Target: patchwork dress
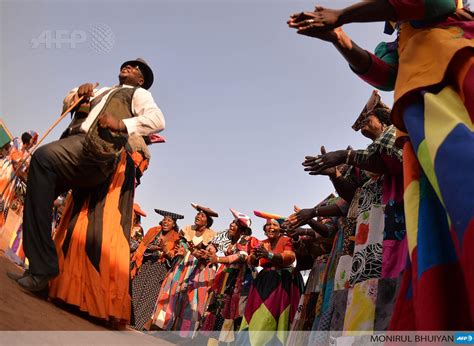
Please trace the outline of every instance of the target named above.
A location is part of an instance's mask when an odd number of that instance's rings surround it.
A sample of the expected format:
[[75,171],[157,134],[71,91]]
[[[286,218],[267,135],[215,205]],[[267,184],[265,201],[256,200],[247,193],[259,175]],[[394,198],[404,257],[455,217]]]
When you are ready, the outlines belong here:
[[359,77],[377,88],[396,91],[391,120],[397,127],[407,132],[410,140],[404,146],[404,166],[405,206],[409,261],[390,329],[398,330],[454,330],[471,329],[474,324],[474,254],[471,250],[474,246],[474,181],[467,176],[474,171],[474,102],[474,22],[454,11],[462,6],[462,1],[448,0],[425,1],[390,0],[399,21],[399,35],[396,42],[389,44],[382,43],[371,56],[372,63],[368,71]]
[[168,273],[162,285],[155,307],[152,317],[152,323],[157,327],[164,330],[174,330],[179,331],[179,335],[183,337],[193,337],[201,322],[205,309],[209,291],[216,273],[214,265],[208,263],[193,256],[188,245],[192,242],[195,249],[205,249],[209,246],[216,233],[210,229],[206,228],[200,237],[196,236],[196,230],[194,225],[192,226],[186,226],[182,231],[182,236],[180,241],[181,249],[181,256],[176,262],[173,267]]
[[278,267],[266,259],[260,259],[259,265],[263,268],[258,274],[251,286],[237,342],[239,344],[263,345],[268,344],[285,344],[288,337],[291,324],[295,315],[299,300],[304,287],[302,277],[299,271],[294,271],[291,265],[296,259],[291,239],[285,236],[281,236],[273,250],[268,239],[262,242],[263,246],[268,250],[281,255],[284,263]]

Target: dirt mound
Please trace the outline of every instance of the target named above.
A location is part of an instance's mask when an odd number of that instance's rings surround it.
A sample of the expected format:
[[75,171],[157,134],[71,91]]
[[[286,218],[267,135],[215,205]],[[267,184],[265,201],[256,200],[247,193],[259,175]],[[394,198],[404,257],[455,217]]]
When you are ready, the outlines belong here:
[[109,329],[102,326],[95,324],[76,315],[66,311],[51,303],[27,292],[20,288],[18,284],[6,276],[7,271],[18,273],[23,271],[4,256],[4,252],[0,251],[0,285],[1,289],[0,300],[0,330],[5,331],[39,331],[52,330],[75,331],[104,331]]
[[63,345],[67,344],[94,345],[110,344],[125,345],[172,345],[174,344],[162,339],[159,334],[152,336],[131,330],[123,331],[114,331],[104,325],[104,322],[90,318],[86,314],[75,311],[70,307],[64,306],[60,307],[45,299],[36,296],[24,290],[14,281],[7,277],[6,272],[22,273],[22,269],[6,258],[4,252],[0,249],[0,341],[0,345],[23,345],[27,344],[44,345]]

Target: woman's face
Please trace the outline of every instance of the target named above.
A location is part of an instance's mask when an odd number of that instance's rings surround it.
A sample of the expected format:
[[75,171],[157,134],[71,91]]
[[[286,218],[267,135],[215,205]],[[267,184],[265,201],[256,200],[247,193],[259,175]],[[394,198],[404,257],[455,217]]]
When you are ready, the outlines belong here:
[[207,218],[206,214],[202,212],[198,212],[198,213],[195,218],[195,225],[198,227],[206,227],[207,225]]
[[277,238],[280,236],[280,232],[281,230],[280,225],[276,222],[272,220],[267,220],[267,222],[265,226],[265,233],[268,238],[268,239],[272,239]]
[[374,114],[369,114],[371,115],[368,115],[364,122],[364,124],[361,129],[361,133],[366,137],[375,140],[383,131],[383,125],[380,121]]
[[169,231],[173,229],[175,225],[175,221],[170,217],[169,216],[165,216],[162,221],[162,228],[165,232]]
[[229,229],[228,233],[229,237],[233,237],[237,235],[238,231],[238,226],[235,220],[229,225]]

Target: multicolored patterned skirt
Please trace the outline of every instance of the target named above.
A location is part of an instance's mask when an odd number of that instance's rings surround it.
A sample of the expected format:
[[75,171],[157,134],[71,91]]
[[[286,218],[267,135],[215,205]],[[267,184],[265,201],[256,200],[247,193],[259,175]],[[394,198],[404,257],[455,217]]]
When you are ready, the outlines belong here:
[[256,272],[248,267],[246,263],[240,263],[229,265],[222,265],[217,272],[215,280],[209,294],[207,310],[203,318],[203,323],[200,329],[202,334],[210,338],[215,340],[215,343],[220,342],[230,343],[235,341],[235,337],[234,332],[238,331],[240,327],[249,292],[250,286],[253,281]]
[[153,325],[164,330],[178,330],[181,337],[192,337],[198,328],[205,310],[209,288],[211,287],[215,274],[215,269],[211,266],[197,259],[187,252],[174,266],[168,273],[164,281],[153,312],[152,321]]
[[245,311],[239,334],[237,338],[237,344],[263,345],[268,344],[279,344],[284,345],[288,337],[291,324],[296,313],[301,294],[304,288],[303,280],[300,273],[289,268],[281,269],[266,268],[261,270],[251,286]]
[[474,49],[466,48],[459,52],[450,63],[444,82],[436,86],[412,92],[411,103],[404,108],[403,119],[411,140],[404,147],[405,208],[410,262],[405,272],[402,289],[391,324],[391,330],[456,330],[471,329],[474,325],[474,214],[474,181],[471,176],[474,169]]

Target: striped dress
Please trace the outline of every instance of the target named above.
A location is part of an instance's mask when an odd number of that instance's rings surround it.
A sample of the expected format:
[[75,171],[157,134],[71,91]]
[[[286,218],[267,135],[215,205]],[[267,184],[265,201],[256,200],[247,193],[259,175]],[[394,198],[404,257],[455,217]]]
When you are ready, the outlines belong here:
[[193,242],[195,248],[207,249],[216,233],[210,229],[205,229],[200,237],[196,236],[195,226],[186,226],[182,231],[183,235],[180,242],[181,248],[181,255],[167,275],[163,282],[155,307],[152,318],[153,325],[164,330],[178,330],[181,337],[192,337],[198,328],[205,310],[209,289],[215,276],[215,270],[214,265],[210,265],[206,261],[195,258],[188,249],[188,243]]
[[251,244],[258,242],[255,238],[247,236],[243,236],[234,244],[229,244],[225,252],[225,257],[232,261],[236,260],[238,261],[228,264],[221,264],[218,270],[208,298],[207,310],[204,316],[201,328],[202,333],[216,341],[229,343],[235,341],[235,337],[234,332],[239,330],[247,300],[249,292],[250,286],[257,273],[255,269],[247,264],[246,259],[250,252]]

